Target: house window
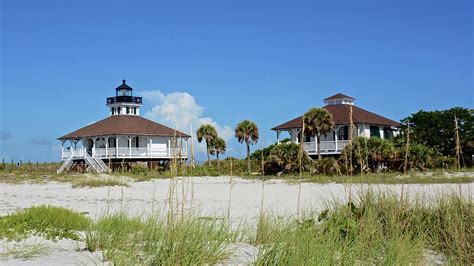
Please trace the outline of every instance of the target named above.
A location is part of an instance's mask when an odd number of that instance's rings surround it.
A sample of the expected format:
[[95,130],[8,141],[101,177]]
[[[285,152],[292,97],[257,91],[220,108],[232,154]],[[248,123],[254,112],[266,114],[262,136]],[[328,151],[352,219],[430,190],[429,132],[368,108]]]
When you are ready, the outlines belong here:
[[388,127],[384,127],[383,131],[384,133],[384,139],[389,139],[393,138],[393,131]]
[[118,107],[117,110],[117,114],[121,114],[121,107]]
[[380,135],[380,131],[378,126],[370,126],[370,137],[376,137],[380,138],[381,137]]
[[136,107],[133,107],[133,114],[137,115],[136,114]]
[[126,114],[129,114],[130,112],[130,107],[126,107]]
[[115,113],[115,108],[111,108],[111,112],[113,116]]
[[348,140],[348,126],[344,126],[344,127],[339,129],[338,132],[338,140]]

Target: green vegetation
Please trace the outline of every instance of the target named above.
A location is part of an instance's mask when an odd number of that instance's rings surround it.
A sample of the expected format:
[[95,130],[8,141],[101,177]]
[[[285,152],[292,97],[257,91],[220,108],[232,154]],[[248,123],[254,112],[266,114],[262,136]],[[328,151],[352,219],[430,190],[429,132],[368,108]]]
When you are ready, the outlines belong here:
[[180,265],[203,264],[213,264],[223,260],[230,254],[227,245],[232,239],[232,235],[225,222],[214,219],[202,219],[192,216],[181,216],[170,221],[169,217],[155,216],[144,219],[127,217],[123,212],[104,217],[94,223],[86,233],[86,246],[90,251],[103,250],[105,258],[119,265],[147,264],[152,265]]
[[43,237],[47,239],[55,240],[63,238],[68,238],[76,240],[79,238],[75,231],[85,230],[90,225],[90,220],[80,213],[59,207],[49,206],[37,206],[4,216],[0,217],[0,239],[4,238],[16,240],[24,239],[31,235],[35,235]]
[[127,187],[130,185],[126,182],[124,177],[106,176],[86,176],[84,177],[79,177],[73,180],[72,181],[72,187],[74,188],[87,187],[93,187],[114,186],[123,186]]
[[[108,214],[93,223],[81,214],[62,208],[47,206],[34,207],[0,218],[0,238],[24,239],[30,235],[37,235],[53,240],[63,238],[79,239],[75,232],[84,231],[83,241],[89,251],[102,251],[106,259],[118,265],[140,264],[179,265],[224,263],[233,252],[230,248],[231,243],[245,242],[257,248],[256,265],[281,264],[378,264],[400,265],[432,263],[427,253],[441,254],[447,264],[468,265],[474,261],[474,204],[472,198],[461,197],[457,192],[440,195],[435,201],[427,202],[414,195],[401,195],[367,190],[353,195],[349,202],[327,202],[327,209],[306,214],[299,217],[281,217],[262,213],[254,226],[248,220],[246,226],[231,229],[228,220],[214,217],[200,217],[194,212],[173,210],[163,214],[157,214],[147,217],[130,217],[123,213]],[[41,245],[7,250],[0,257],[31,258],[49,252]]]
[[418,199],[413,200],[405,196],[401,199],[394,194],[374,193],[369,191],[361,194],[355,201],[346,204],[334,203],[327,209],[318,214],[308,215],[300,219],[283,219],[263,215],[259,221],[253,243],[261,247],[258,257],[257,264],[261,265],[274,264],[368,264],[399,265],[418,264],[423,262],[425,250],[433,250],[441,253],[448,257],[449,262],[455,264],[470,264],[474,259],[474,206],[471,199],[461,198],[455,194],[443,197],[433,204],[427,204]]
[[410,123],[410,127],[413,132],[413,140],[417,143],[422,144],[434,150],[441,155],[446,156],[455,156],[455,132],[454,119],[456,118],[458,122],[461,144],[461,146],[465,160],[469,160],[474,153],[474,109],[468,109],[460,107],[456,107],[446,110],[425,111],[421,110],[402,120],[403,126],[402,130],[406,130],[407,124]]
[[217,137],[211,141],[210,154],[212,155],[216,155],[217,165],[218,170],[220,167],[220,165],[219,154],[223,154],[225,153],[227,148],[224,139],[220,138],[221,137]]
[[252,172],[251,171],[250,150],[250,145],[256,144],[258,142],[259,136],[259,130],[256,124],[253,122],[249,120],[243,120],[236,126],[235,131],[235,136],[239,142],[240,143],[244,143],[244,141],[246,145],[247,157],[246,155],[248,173]]
[[316,136],[317,146],[318,159],[323,158],[321,157],[320,144],[321,136],[326,135],[332,131],[334,127],[334,124],[331,113],[327,110],[323,108],[312,108],[306,112],[303,117],[303,121],[302,121],[304,125],[303,130],[303,135]]
[[210,149],[212,141],[216,138],[217,138],[217,132],[215,128],[210,124],[204,124],[199,127],[196,133],[198,142],[201,143],[204,139],[206,143],[206,147],[208,163],[210,164]]

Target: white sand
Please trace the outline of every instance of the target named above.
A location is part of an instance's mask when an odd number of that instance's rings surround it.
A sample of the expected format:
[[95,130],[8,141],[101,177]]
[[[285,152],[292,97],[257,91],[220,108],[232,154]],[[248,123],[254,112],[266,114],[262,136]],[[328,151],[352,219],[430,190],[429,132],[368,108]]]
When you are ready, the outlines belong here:
[[[91,218],[95,219],[108,212],[125,210],[131,215],[149,214],[166,208],[169,186],[173,180],[154,180],[145,182],[130,182],[130,187],[72,188],[70,184],[64,183],[26,184],[0,184],[0,216],[23,208],[27,208],[35,205],[49,204],[73,209],[80,212],[86,212]],[[244,219],[255,219],[260,211],[263,187],[264,191],[263,204],[265,211],[280,215],[295,215],[297,210],[298,184],[289,184],[281,180],[266,181],[264,187],[260,181],[235,178],[235,184],[232,190],[231,219],[235,224]],[[192,210],[198,210],[203,215],[213,215],[226,217],[229,204],[229,177],[194,177],[194,199],[192,205]],[[303,211],[318,211],[324,208],[324,202],[347,199],[349,186],[335,183],[326,184],[304,183],[301,186],[301,205]],[[472,198],[474,189],[474,183],[460,185],[456,184],[422,184],[404,185],[404,192],[412,196],[417,195],[424,198],[428,202],[445,193],[453,191],[459,193],[460,186],[463,194]],[[78,248],[72,248],[70,244],[66,245],[66,251],[57,251],[52,243],[46,242],[49,246],[53,245],[52,252],[38,259],[32,259],[28,264],[67,264],[74,261],[78,263],[93,264],[97,263],[96,256],[91,256]],[[352,185],[351,189],[353,193],[369,187],[376,190],[389,191],[400,193],[402,185]],[[191,207],[190,198],[191,190],[189,178],[181,178],[176,181],[176,194],[181,199],[183,183],[187,196],[186,210]],[[0,260],[0,264],[22,264],[27,262],[20,260]],[[4,241],[0,241],[0,246],[11,245]],[[69,252],[67,257],[63,252]]]
[[[167,202],[169,187],[172,180],[166,179],[160,179],[144,182],[130,182],[130,187],[71,188],[71,184],[63,183],[29,184],[11,185],[13,184],[0,184],[0,215],[36,205],[48,204],[66,207],[82,212],[87,212],[90,217],[97,218],[109,211],[125,210],[132,215],[147,214],[164,208]],[[200,211],[202,215],[209,215],[226,216],[229,204],[229,177],[194,177],[194,194],[193,209]],[[260,210],[263,186],[261,181],[236,178],[232,191],[231,216],[232,221],[257,217]],[[288,215],[294,215],[297,209],[298,185],[279,180],[265,181],[264,192],[264,209],[275,214]],[[326,201],[347,199],[349,185],[331,183],[327,184],[303,183],[301,190],[301,205],[303,210],[320,210]],[[418,195],[427,199],[431,200],[444,193],[452,191],[459,192],[459,184],[411,184],[404,186],[404,191],[410,195]],[[352,185],[352,193],[368,187],[376,190],[389,191],[400,193],[402,185]],[[191,189],[188,185],[190,180],[185,178],[176,180],[176,193],[178,197],[182,198],[182,185],[184,184],[188,200],[190,199]],[[474,183],[461,184],[463,195],[473,197]],[[185,208],[189,208],[191,204],[187,202]]]

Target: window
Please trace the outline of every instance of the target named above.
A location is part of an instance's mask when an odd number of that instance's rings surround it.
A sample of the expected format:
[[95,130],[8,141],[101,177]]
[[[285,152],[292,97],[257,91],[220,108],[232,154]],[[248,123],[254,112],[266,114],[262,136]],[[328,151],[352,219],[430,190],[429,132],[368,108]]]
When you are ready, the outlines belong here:
[[344,126],[344,127],[339,129],[338,134],[338,140],[348,140],[348,132],[349,134],[348,129],[349,127],[348,126]]
[[380,135],[380,131],[378,126],[370,126],[370,137],[376,137],[380,138],[381,137]]
[[136,114],[136,107],[133,107],[133,114],[137,115]]
[[117,107],[117,114],[121,114],[121,107]]
[[114,115],[115,113],[115,108],[111,108],[111,114]]
[[129,114],[130,112],[130,107],[126,107],[126,114]]
[[393,138],[393,130],[392,132],[391,128],[388,127],[384,127],[383,131],[384,133],[384,139],[389,139]]

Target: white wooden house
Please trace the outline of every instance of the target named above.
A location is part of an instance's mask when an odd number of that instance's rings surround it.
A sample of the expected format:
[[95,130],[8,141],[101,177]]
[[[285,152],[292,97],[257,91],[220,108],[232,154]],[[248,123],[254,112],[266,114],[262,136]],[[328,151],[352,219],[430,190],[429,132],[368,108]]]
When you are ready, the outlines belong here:
[[[321,137],[320,143],[321,154],[328,155],[340,154],[344,148],[349,142],[349,134],[350,114],[352,108],[352,118],[354,129],[352,134],[353,138],[360,136],[369,137],[390,138],[398,134],[400,125],[398,122],[392,120],[358,107],[354,105],[355,98],[339,93],[328,98],[324,99],[325,106],[323,108],[327,109],[332,115],[335,126],[331,133]],[[288,132],[291,140],[296,143],[300,143],[301,139],[302,123],[302,116],[300,116],[271,129],[277,132],[277,142],[280,143],[280,134],[283,132]],[[309,156],[313,156],[317,155],[317,145],[316,136],[312,136],[305,134],[303,141],[303,147]]]
[[133,90],[124,79],[122,84],[116,88],[116,96],[107,98],[106,106],[110,109],[110,116],[104,119],[84,127],[58,138],[62,145],[62,153],[61,157],[64,162],[58,173],[70,167],[76,162],[83,162],[96,172],[103,172],[110,171],[106,163],[119,161],[134,162],[166,161],[174,157],[183,159],[187,158],[189,135],[144,118],[140,116],[140,108],[142,104],[142,98],[133,96]]

